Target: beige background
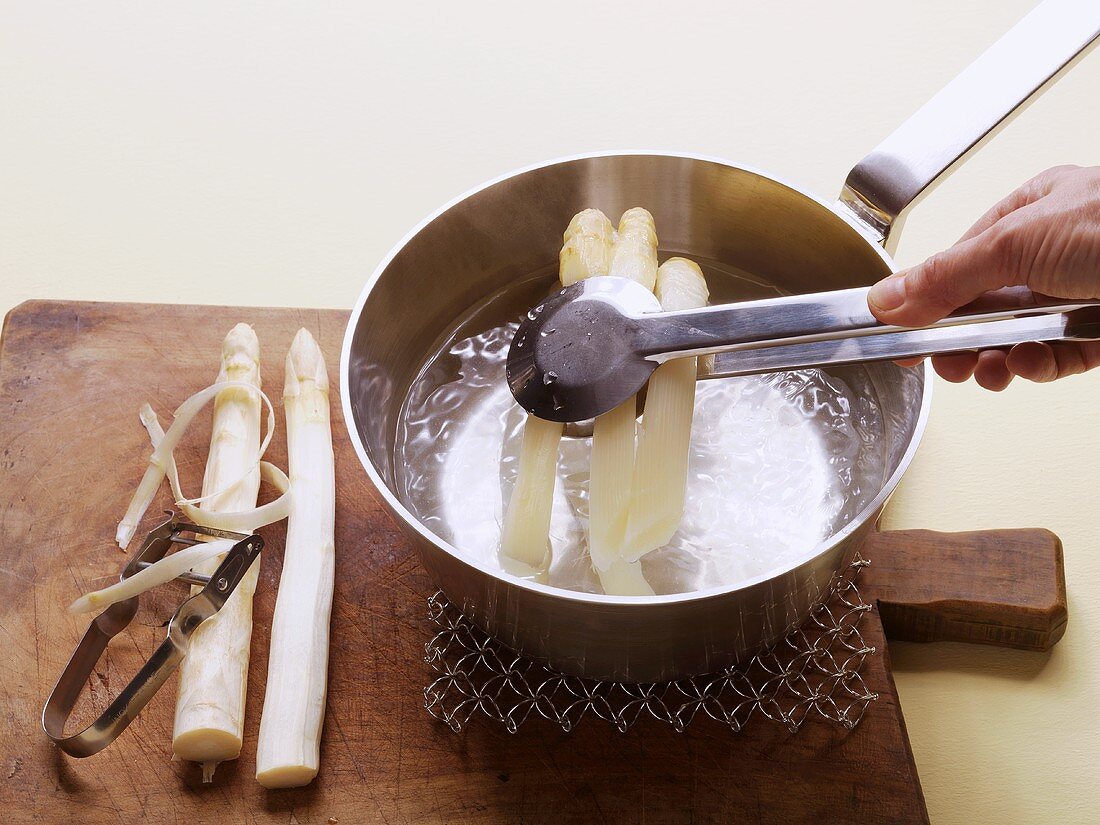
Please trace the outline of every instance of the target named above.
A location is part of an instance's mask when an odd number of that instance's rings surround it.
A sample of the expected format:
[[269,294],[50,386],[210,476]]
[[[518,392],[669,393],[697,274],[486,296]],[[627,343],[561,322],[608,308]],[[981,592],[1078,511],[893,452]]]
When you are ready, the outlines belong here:
[[[131,3],[0,3],[0,311],[33,297],[349,307],[376,261],[426,212],[486,178],[552,156],[609,148],[666,148],[718,155],[773,171],[827,197],[836,193],[848,167],[1027,11],[1033,0],[825,2],[520,3],[439,4]],[[1001,397],[940,383],[925,446],[887,516],[888,525],[952,529],[1034,525],[1052,528],[1064,538],[1072,615],[1067,636],[1051,656],[958,646],[894,646],[896,674],[932,818],[937,822],[1100,822],[1097,749],[1100,738],[1100,548],[1096,539],[1099,373],[1048,387],[1014,386]],[[1100,54],[1093,54],[915,211],[906,228],[898,259],[909,264],[951,242],[992,202],[1041,168],[1064,162],[1100,164]]]

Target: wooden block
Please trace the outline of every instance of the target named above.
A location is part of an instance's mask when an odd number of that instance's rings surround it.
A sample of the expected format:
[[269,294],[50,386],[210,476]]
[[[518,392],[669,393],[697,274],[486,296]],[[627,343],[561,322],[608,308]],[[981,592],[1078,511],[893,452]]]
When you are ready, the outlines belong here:
[[913,530],[876,533],[867,540],[864,551],[874,562],[864,573],[862,585],[875,593],[887,635],[893,639],[922,642],[951,641],[990,644],[1030,650],[1049,650],[1065,633],[1068,616],[1061,541],[1051,532],[1040,529],[1024,529],[953,533]]

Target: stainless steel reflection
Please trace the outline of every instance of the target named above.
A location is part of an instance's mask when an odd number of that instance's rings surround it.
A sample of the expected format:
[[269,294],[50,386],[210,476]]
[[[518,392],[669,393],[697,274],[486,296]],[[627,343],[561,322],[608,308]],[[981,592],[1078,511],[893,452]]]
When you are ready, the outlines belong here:
[[851,170],[841,194],[841,202],[862,220],[892,253],[894,246],[889,234],[893,227],[895,239],[905,212],[935,185],[943,181],[955,165],[1024,108],[1021,102],[1028,102],[1093,47],[1100,32],[1100,3],[1095,0],[1049,0],[1040,4],[914,114]]
[[1100,313],[1094,307],[963,325],[901,330],[877,335],[824,340],[758,349],[749,349],[723,353],[715,357],[699,378],[720,378],[767,372],[910,358],[948,352],[988,349],[1035,341],[1084,340],[1100,340]]
[[721,369],[703,367],[699,378],[709,378],[879,360],[1002,346],[1031,341],[1090,340],[1096,333],[1097,301],[1037,301],[1012,289],[989,297],[981,306],[967,307],[919,331],[880,324],[868,309],[868,287],[717,305],[688,311],[662,312],[653,293],[633,280],[605,276],[573,284],[535,306],[520,323],[509,350],[507,368],[509,387],[520,406],[546,420],[569,422],[584,420],[606,413],[640,391],[658,364],[675,357],[739,353],[721,360]]
[[[614,215],[640,204],[654,212],[664,255],[676,254],[740,269],[790,295],[865,286],[890,272],[893,264],[879,240],[889,239],[891,223],[876,225],[855,213],[851,202],[830,204],[766,174],[715,159],[668,153],[628,153],[581,156],[527,168],[486,183],[430,215],[389,253],[369,279],[352,314],[342,352],[342,400],[350,437],[379,496],[419,553],[427,570],[464,614],[507,645],[564,672],[618,680],[650,681],[715,670],[753,653],[802,621],[826,592],[831,579],[866,536],[908,466],[924,426],[929,404],[927,368],[904,369],[889,361],[865,366],[883,413],[887,468],[879,494],[836,534],[809,548],[796,562],[754,578],[703,591],[646,598],[613,597],[559,590],[513,577],[441,539],[420,523],[396,493],[393,462],[397,420],[408,387],[451,323],[485,296],[534,273],[548,273],[557,259],[560,232],[577,210],[591,205]],[[859,177],[867,193],[889,190],[895,177],[893,167],[876,163],[863,166]],[[910,148],[942,157],[956,152],[957,141],[946,141],[949,123],[925,132],[929,144]],[[1005,112],[1019,103],[1015,84],[1006,100],[998,99]],[[732,290],[714,297],[723,302],[749,297]],[[548,274],[540,288],[548,292],[554,277]]]

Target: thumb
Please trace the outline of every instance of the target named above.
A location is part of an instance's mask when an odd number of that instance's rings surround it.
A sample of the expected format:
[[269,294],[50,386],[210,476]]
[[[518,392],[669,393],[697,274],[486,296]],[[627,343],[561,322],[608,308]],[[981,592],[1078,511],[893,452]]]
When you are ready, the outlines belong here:
[[1016,256],[1005,254],[1005,237],[1003,231],[993,228],[935,255],[916,266],[893,275],[874,285],[868,294],[868,304],[873,314],[884,323],[913,327],[925,326],[935,322],[987,292],[1007,286],[1023,284],[1026,276],[1006,264]]

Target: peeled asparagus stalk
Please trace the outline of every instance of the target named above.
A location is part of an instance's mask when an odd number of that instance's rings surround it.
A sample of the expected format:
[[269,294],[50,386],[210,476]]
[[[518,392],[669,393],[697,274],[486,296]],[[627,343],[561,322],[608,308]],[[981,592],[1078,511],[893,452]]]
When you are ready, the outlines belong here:
[[525,421],[516,480],[506,510],[502,532],[501,564],[508,572],[525,577],[536,577],[548,568],[550,560],[549,528],[551,519],[559,444],[563,429],[562,424],[548,421],[529,415]]
[[634,396],[609,412],[596,418],[594,422],[590,463],[589,552],[597,572],[607,571],[613,562],[621,556],[621,546],[625,536],[630,500],[630,488],[635,456],[635,428],[636,410]]
[[[198,525],[235,532],[247,532],[285,518],[289,507],[289,481],[283,472],[268,462],[262,461],[242,469],[240,477],[225,480],[223,487],[205,491],[199,498],[186,498],[182,491],[173,455],[184,434],[198,413],[205,405],[230,389],[258,392],[261,401],[268,410],[267,432],[257,454],[263,456],[274,432],[274,412],[269,399],[254,383],[219,380],[187,398],[176,410],[173,421],[167,433],[162,429],[151,407],[147,404],[142,407],[141,420],[149,433],[153,451],[142,479],[116,532],[116,539],[123,550],[128,546],[141,519],[152,502],[161,483],[167,475],[177,508],[184,516]],[[196,504],[219,497],[256,470],[257,465],[261,479],[275,486],[284,495],[261,506],[229,511],[199,509]]]
[[323,355],[311,334],[303,328],[297,333],[287,357],[284,402],[287,422],[288,468],[293,488],[281,578],[272,622],[267,684],[260,727],[257,757],[257,782],[268,788],[297,787],[309,783],[318,772],[320,742],[326,699],[330,617],[334,576],[334,522],[335,500],[334,460],[330,422],[328,378]]
[[[218,762],[238,758],[242,743],[249,651],[252,623],[252,602],[260,565],[254,564],[218,613],[194,630],[188,655],[181,664],[172,750],[178,758],[202,763],[204,781],[209,781]],[[260,479],[259,470],[261,401],[258,339],[249,325],[237,324],[224,339],[219,383],[235,382],[219,392],[215,401],[211,439],[203,484],[203,494],[222,491],[202,501],[202,511],[244,511],[255,507]],[[221,560],[220,555],[199,566],[196,571],[206,574],[214,572]]]
[[[281,469],[266,461],[258,461],[260,479],[277,489],[281,494],[278,498],[253,508],[224,512],[200,509],[192,503],[213,498],[224,491],[202,495],[199,499],[188,499],[183,495],[173,454],[170,450],[164,457],[162,474],[167,476],[177,507],[192,523],[216,529],[242,533],[252,532],[256,529],[286,518],[289,511],[289,479]],[[140,410],[140,420],[147,431],[156,457],[162,444],[168,438],[151,406],[145,403]],[[226,382],[218,382],[195,394],[182,405],[171,428],[185,430],[198,408],[180,418],[180,410],[212,392],[215,396],[225,389]],[[269,433],[260,446],[260,454],[264,452],[274,430],[273,413],[269,419]],[[261,389],[261,398],[270,411],[270,401]],[[233,385],[246,388],[252,385],[242,383]]]
[[[596,418],[593,432],[589,495],[589,550],[594,566],[608,595],[651,595],[652,591],[646,583],[639,567],[633,569],[621,562],[616,565],[612,575],[608,575],[614,562],[621,557],[626,534],[630,502],[630,482],[634,465],[636,402],[633,396],[617,408]],[[654,286],[657,270],[657,237],[652,216],[647,210],[636,206],[623,214],[612,251],[609,275],[634,279],[651,290]]]
[[[633,472],[626,535],[622,556],[627,562],[636,561],[649,552],[666,545],[677,529],[683,515],[696,384],[696,358],[673,359],[658,367],[650,378]],[[705,306],[709,295],[703,274],[695,262],[682,258],[671,258],[658,268],[655,291],[664,311],[693,309]]]
[[[506,508],[502,529],[500,561],[506,571],[525,577],[538,577],[544,574],[551,560],[549,534],[556,474],[558,451],[563,425],[528,415],[525,423],[516,480]],[[614,231],[608,218],[600,210],[588,209],[574,216],[564,234],[559,260],[559,276],[563,286],[597,275],[606,274],[610,265]]]

